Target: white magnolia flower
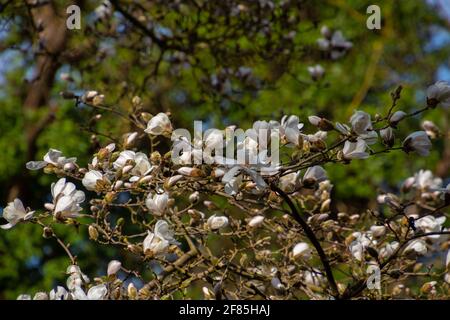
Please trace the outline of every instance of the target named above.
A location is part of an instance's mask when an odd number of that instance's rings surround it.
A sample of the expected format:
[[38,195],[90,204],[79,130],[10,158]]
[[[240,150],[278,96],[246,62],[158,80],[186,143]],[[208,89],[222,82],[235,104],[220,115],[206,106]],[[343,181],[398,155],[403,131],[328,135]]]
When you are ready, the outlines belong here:
[[116,170],[122,169],[123,173],[130,172],[132,176],[129,180],[132,182],[139,180],[142,177],[148,174],[152,171],[154,167],[150,163],[147,156],[141,152],[136,152],[129,150],[125,150],[120,153],[118,158],[114,161],[113,166]]
[[325,283],[325,279],[321,272],[317,269],[313,268],[312,271],[308,270],[306,270],[303,274],[303,278],[306,285],[319,287]]
[[390,127],[386,127],[388,128],[382,129],[380,131],[380,135],[382,140],[384,144],[390,147],[392,147],[395,141],[394,130]]
[[378,226],[374,225],[370,227],[370,230],[373,236],[378,238],[384,235],[386,231],[386,227],[382,225],[380,226]]
[[204,140],[204,145],[206,150],[210,150],[221,149],[224,147],[224,137],[223,132],[217,129],[212,129],[214,130],[209,130],[205,133]]
[[239,189],[242,183],[242,175],[237,175],[239,176],[228,178],[230,179],[227,178],[224,180],[221,181],[225,183],[224,188],[225,193],[226,193],[232,196],[236,195],[239,191]]
[[301,242],[295,245],[292,251],[293,258],[297,258],[310,259],[312,254],[312,251],[308,244],[309,243]]
[[77,273],[74,273],[70,275],[67,280],[66,283],[67,288],[72,291],[77,287],[82,286],[84,282],[83,281],[82,277]]
[[317,43],[320,49],[324,51],[329,51],[333,60],[337,59],[343,56],[347,51],[353,47],[353,43],[345,39],[341,31],[336,31],[333,33],[328,29],[327,33],[321,33],[324,37],[317,40]]
[[116,260],[113,260],[109,262],[107,269],[107,275],[109,276],[114,275],[120,270],[122,265],[120,261]]
[[172,130],[172,125],[168,116],[164,113],[158,113],[157,115],[151,118],[147,125],[147,127],[144,131],[152,135],[167,135],[171,133],[173,129]]
[[403,142],[403,148],[407,153],[410,152],[414,151],[418,154],[422,156],[428,156],[430,152],[430,150],[432,146],[431,142],[427,135],[425,131],[419,131],[412,133],[408,136],[406,138]]
[[98,180],[102,180],[103,178],[103,176],[101,172],[94,170],[89,170],[85,175],[82,180],[82,183],[86,189],[91,191],[95,191],[97,183]]
[[252,217],[248,223],[249,226],[252,227],[258,227],[262,225],[266,217],[259,215]]
[[70,275],[67,280],[66,283],[68,289],[72,291],[77,287],[82,286],[83,284],[87,284],[91,281],[90,280],[87,275],[84,274],[81,270],[79,266],[75,265],[71,265],[66,269],[66,274]]
[[168,223],[163,220],[159,220],[156,224],[154,229],[154,233],[148,231],[148,235],[146,237],[143,242],[143,248],[144,254],[148,254],[159,255],[164,254],[167,250],[170,244],[178,244],[176,240],[173,238],[173,234],[169,227]]
[[234,165],[224,174],[221,181],[225,184],[224,189],[227,194],[231,195],[235,195],[239,190],[240,185],[242,182],[243,174],[248,175],[256,185],[257,191],[261,190],[267,187],[267,185],[261,175],[254,170],[245,166],[238,165]]
[[362,260],[364,256],[365,248],[371,245],[372,244],[377,244],[375,243],[377,242],[372,239],[372,233],[367,233],[355,232],[351,235],[356,239],[350,244],[349,249],[352,255],[356,260],[361,261],[363,261]]
[[98,6],[95,10],[95,15],[96,15],[98,19],[102,20],[107,18],[110,17],[113,11],[112,5],[109,0],[104,0],[101,5]]
[[[415,226],[420,230],[426,233],[436,232],[440,232],[442,230],[442,226],[445,222],[446,218],[447,217],[443,216],[437,218],[433,216],[429,215],[428,215],[415,220]],[[434,239],[438,239],[442,236],[440,235],[431,235],[427,238]]]
[[0,225],[0,228],[5,229],[9,229],[11,228],[21,221],[29,220],[33,215],[34,211],[27,212],[21,200],[16,198],[13,202],[8,203],[8,204],[3,210],[2,216],[8,223],[4,225]]
[[426,120],[422,122],[422,127],[427,134],[430,138],[431,139],[435,139],[440,135],[440,131],[436,124],[431,121],[427,120]]
[[228,218],[224,216],[220,216],[212,215],[212,216],[208,218],[207,223],[208,227],[212,230],[215,230],[226,227],[228,224]]
[[429,170],[418,170],[420,171],[416,173],[413,178],[413,182],[412,187],[414,187],[422,191],[427,191],[441,188],[442,186],[442,179],[438,177],[434,177],[433,173]]
[[369,157],[369,153],[365,152],[367,146],[366,142],[362,139],[358,138],[356,142],[351,142],[347,140],[344,145],[342,152],[343,152],[343,157],[346,159],[365,159]]
[[312,143],[318,142],[318,141],[322,140],[322,141],[326,140],[328,134],[326,131],[322,131],[320,130],[313,134],[302,135],[305,139],[306,140]]
[[335,123],[335,127],[341,134],[345,135],[349,135],[351,132],[350,127],[345,124],[344,124],[337,122]]
[[135,177],[137,178],[133,179],[130,179],[130,181],[140,177],[144,176],[150,173],[153,169],[154,168],[150,163],[147,156],[143,153],[139,152],[137,152],[133,160],[134,160],[135,164],[132,170],[131,169],[131,174]]
[[280,189],[286,192],[290,193],[295,191],[300,185],[301,179],[300,175],[300,171],[296,171],[298,172],[293,172],[288,174],[281,177],[280,176],[279,185]]
[[150,212],[155,215],[160,216],[164,214],[167,208],[169,197],[170,196],[166,193],[161,193],[163,194],[156,194],[152,196],[151,194],[148,195],[145,203]]
[[80,287],[76,287],[73,292],[73,297],[77,300],[104,300],[108,294],[108,290],[106,285],[104,284],[100,284],[90,288],[86,294],[82,288]]
[[333,59],[337,59],[343,56],[346,52],[347,51],[353,47],[353,43],[345,39],[341,31],[338,30],[333,33],[331,40],[331,47],[332,49],[331,54],[331,58]]
[[285,286],[284,285],[278,277],[273,277],[271,280],[271,285],[277,290],[283,291],[285,290]]
[[78,216],[78,214],[82,209],[80,205],[85,199],[85,195],[83,191],[76,190],[76,188],[74,184],[70,182],[66,182],[66,178],[60,178],[56,183],[52,183],[51,188],[51,193],[53,197],[53,204],[47,204],[46,208],[53,210],[55,215],[59,215],[63,217],[70,218]]
[[372,131],[372,126],[371,117],[368,113],[361,111],[355,111],[355,112],[350,119],[350,122],[353,130],[357,135],[361,135],[368,134],[369,131]]
[[320,80],[323,76],[325,73],[325,69],[319,64],[317,64],[313,66],[309,66],[307,69],[311,77],[314,81]]
[[303,184],[309,185],[321,182],[327,180],[327,176],[326,172],[323,168],[323,167],[316,165],[317,166],[310,167],[307,169],[304,175],[302,180]]
[[57,287],[51,290],[49,296],[51,301],[52,300],[69,300],[71,297],[70,293],[63,287],[61,286],[57,286]]
[[378,142],[378,135],[376,131],[369,131],[365,134],[363,134],[359,135],[358,139],[362,139],[368,145],[372,145]]
[[[304,124],[299,122],[299,120],[298,116],[293,115],[289,116],[285,115],[281,120],[281,124],[279,128],[280,132],[280,135],[285,138],[288,143],[295,146],[298,146],[300,142],[300,134],[302,127],[303,129]],[[277,127],[275,123],[271,123],[273,127]]]
[[350,244],[349,249],[352,255],[356,260],[361,261],[363,261],[362,260],[364,256],[365,248],[363,244],[360,241],[356,240]]
[[383,247],[380,249],[379,253],[379,257],[382,259],[386,259],[390,257],[399,247],[399,243],[396,241],[392,241],[394,242],[388,243]]
[[50,149],[44,156],[43,161],[31,161],[26,164],[26,168],[30,170],[38,170],[43,168],[50,164],[56,167],[61,168],[65,170],[70,170],[75,168],[75,163],[78,158],[67,158],[63,156],[61,151],[54,149]]
[[443,106],[445,107],[449,107],[450,105],[450,86],[448,82],[444,81],[437,81],[436,83],[428,87],[427,92],[427,101],[429,105],[433,105],[434,106],[439,103]]
[[412,240],[406,247],[404,250],[405,253],[412,251],[414,251],[418,254],[421,255],[425,255],[427,252],[427,247],[426,242],[422,239],[415,239],[417,240]]
[[149,231],[148,230],[148,234],[144,240],[143,245],[144,254],[160,255],[166,252],[170,244],[166,239],[158,237],[153,233]]
[[136,156],[136,153],[133,151],[129,150],[125,150],[121,152],[120,151],[119,157],[114,161],[113,166],[116,170],[123,168],[124,166],[134,160]]

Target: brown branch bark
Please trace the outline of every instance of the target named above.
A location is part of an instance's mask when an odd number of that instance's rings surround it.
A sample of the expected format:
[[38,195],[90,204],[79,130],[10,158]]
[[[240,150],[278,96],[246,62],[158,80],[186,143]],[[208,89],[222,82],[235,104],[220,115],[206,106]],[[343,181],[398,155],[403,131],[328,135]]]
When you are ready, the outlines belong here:
[[[59,16],[56,9],[51,1],[39,6],[32,6],[28,0],[28,3],[33,25],[37,27],[39,47],[39,51],[36,55],[35,73],[27,88],[27,93],[23,103],[23,109],[33,110],[48,107],[49,97],[54,80],[55,74],[60,66],[59,57],[65,48],[67,37],[67,31],[64,18]],[[40,121],[35,124],[29,123],[25,129],[27,147],[25,161],[29,161],[34,160],[37,150],[37,140],[42,131],[54,120],[55,109],[50,107],[47,115]],[[29,186],[29,173],[25,170],[19,173],[12,181],[14,181],[13,185],[9,188],[8,200],[10,201],[19,195],[26,196],[30,193]]]
[[335,298],[339,298],[339,293],[338,288],[333,275],[332,270],[327,257],[320,243],[312,230],[304,219],[300,215],[297,209],[292,201],[288,195],[275,185],[272,185],[271,188],[277,193],[285,200],[289,207],[291,211],[293,218],[300,224],[309,240],[315,248],[318,254],[325,271],[326,276],[333,292]]

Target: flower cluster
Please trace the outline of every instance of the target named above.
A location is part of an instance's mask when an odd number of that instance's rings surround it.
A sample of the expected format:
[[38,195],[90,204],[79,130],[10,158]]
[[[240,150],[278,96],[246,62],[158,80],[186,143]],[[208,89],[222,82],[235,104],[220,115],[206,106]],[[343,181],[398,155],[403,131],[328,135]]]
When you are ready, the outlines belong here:
[[[17,198],[3,210],[3,218],[8,222],[1,228],[9,229],[21,223],[32,222],[42,227],[44,237],[55,237],[71,259],[66,287],[58,286],[49,293],[37,292],[32,299],[149,299],[170,297],[178,290],[187,290],[198,282],[202,285],[205,298],[217,298],[224,295],[230,298],[332,298],[381,297],[381,291],[360,286],[369,280],[368,270],[377,269],[382,272],[379,281],[392,297],[437,296],[439,291],[450,289],[449,252],[445,262],[432,267],[437,253],[448,249],[450,242],[445,210],[450,204],[450,185],[428,170],[421,170],[403,182],[401,188],[378,193],[376,205],[363,212],[336,209],[333,202],[333,183],[327,175],[328,168],[397,151],[426,157],[432,150],[431,140],[439,138],[440,132],[432,122],[423,123],[423,129],[400,138],[398,128],[407,118],[448,102],[449,85],[439,82],[428,89],[427,107],[417,112],[408,113],[390,108],[386,115],[374,117],[361,110],[355,111],[346,124],[312,114],[307,120],[314,129],[309,132],[297,115],[286,115],[281,120],[257,121],[236,144],[229,134],[235,127],[211,131],[191,141],[172,126],[170,114],[162,113],[148,117],[136,117],[135,131],[125,135],[121,144],[117,141],[100,148],[86,167],[51,148],[42,161],[28,162],[27,168],[57,174],[60,178],[51,187],[52,202],[44,204],[44,210],[30,211]],[[109,263],[106,276],[92,281],[81,271],[70,249],[55,233],[54,224],[79,227],[97,244],[112,245],[135,256],[138,265],[124,267],[116,259]],[[352,46],[338,31],[332,34],[324,29],[322,44],[336,58]],[[423,284],[419,294],[407,288],[409,276],[422,276],[436,280]],[[168,153],[156,150],[160,140],[171,138],[174,143]],[[151,145],[151,151],[132,147],[144,139]],[[133,282],[123,282],[130,277],[142,285],[138,289]],[[335,278],[336,270],[342,270],[340,279]],[[401,88],[392,97],[399,100]],[[21,295],[19,299],[31,299],[30,295]],[[233,152],[223,155],[223,150],[228,148]]]

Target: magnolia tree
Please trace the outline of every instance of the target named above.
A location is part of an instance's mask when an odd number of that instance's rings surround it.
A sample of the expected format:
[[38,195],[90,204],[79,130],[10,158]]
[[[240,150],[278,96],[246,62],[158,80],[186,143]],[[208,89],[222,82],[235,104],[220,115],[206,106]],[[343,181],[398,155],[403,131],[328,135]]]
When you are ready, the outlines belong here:
[[[397,136],[396,130],[403,122],[428,110],[450,106],[450,85],[442,81],[429,86],[424,107],[412,113],[396,110],[402,87],[392,92],[392,104],[384,114],[371,115],[361,110],[355,111],[347,124],[312,115],[307,119],[312,130],[307,133],[297,115],[284,116],[281,120],[258,121],[246,131],[233,126],[222,129],[195,130],[192,140],[187,130],[173,129],[169,113],[151,115],[141,111],[139,97],[133,99],[134,113],[122,116],[133,124],[137,130],[96,151],[90,164],[84,165],[54,149],[49,150],[42,161],[29,162],[26,168],[54,175],[56,179],[51,188],[52,201],[35,210],[28,209],[19,198],[8,204],[2,213],[7,222],[1,229],[20,228],[21,223],[33,223],[42,227],[43,237],[53,238],[64,248],[71,262],[67,269],[67,283],[47,292],[34,293],[33,299],[166,299],[182,297],[195,288],[201,288],[205,299],[271,299],[448,298],[450,281],[449,229],[445,229],[446,209],[450,204],[450,187],[425,168],[404,181],[400,192],[376,195],[380,210],[361,210],[358,214],[331,210],[333,181],[328,180],[326,171],[353,161],[369,160],[395,151],[418,156],[427,156],[432,148],[431,140],[445,137],[432,122],[424,121],[423,128],[404,137]],[[135,265],[125,265],[117,260],[110,261],[104,277],[91,279],[82,272],[83,266],[65,242],[54,232],[57,224],[78,228],[95,244],[117,248],[135,256]],[[81,96],[65,92],[63,96],[94,108],[108,109],[101,94],[91,91]],[[143,150],[135,148],[145,140],[150,147]],[[318,77],[322,69],[313,66],[310,71]],[[331,42],[323,41],[324,48],[334,50]],[[142,276],[143,267],[151,270],[151,276]],[[28,292],[18,298],[32,299]],[[140,279],[138,287],[132,279]]]

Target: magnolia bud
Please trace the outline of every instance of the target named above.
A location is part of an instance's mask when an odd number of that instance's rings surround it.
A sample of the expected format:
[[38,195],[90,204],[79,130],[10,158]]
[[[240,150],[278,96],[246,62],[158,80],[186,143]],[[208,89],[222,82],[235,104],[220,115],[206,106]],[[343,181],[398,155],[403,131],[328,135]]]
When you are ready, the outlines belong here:
[[110,276],[114,275],[120,270],[122,265],[120,261],[116,260],[113,260],[109,262],[107,269],[107,275]]
[[321,118],[317,116],[309,116],[308,119],[311,124],[317,127],[319,124],[321,120]]
[[112,203],[116,197],[117,194],[114,192],[109,192],[105,195],[104,200],[108,203]]
[[420,290],[422,293],[427,294],[431,292],[435,289],[435,285],[438,283],[435,281],[431,281],[422,285],[422,286]]
[[206,208],[210,210],[214,210],[218,208],[217,207],[212,201],[207,200],[206,199],[203,203]]
[[118,219],[116,224],[116,228],[119,228],[123,226],[125,222],[124,218],[122,217]]
[[199,201],[199,193],[200,192],[196,191],[194,192],[189,196],[189,200],[191,203],[195,203]]
[[193,209],[189,209],[188,212],[189,215],[195,220],[200,220],[204,219],[205,215],[204,213],[198,210]]
[[389,122],[391,126],[396,127],[397,124],[403,119],[404,119],[407,114],[405,112],[401,111],[398,111],[391,115],[390,119],[389,117]]
[[202,291],[204,295],[205,299],[206,300],[210,300],[214,299],[214,293],[206,287],[202,287]]
[[130,145],[134,142],[138,135],[138,132],[134,132],[129,134],[126,136],[125,146],[129,146]]
[[46,174],[51,174],[53,173],[55,168],[52,166],[47,165],[47,166],[43,168],[43,172]]
[[150,160],[152,164],[158,164],[160,163],[162,158],[160,153],[157,151],[153,152],[152,152],[150,156]]
[[70,162],[68,163],[67,163],[63,166],[63,170],[66,171],[72,171],[76,168],[74,163]]
[[89,225],[88,230],[89,238],[94,241],[98,239],[99,234],[97,230],[93,225]]
[[151,181],[154,178],[150,175],[146,176],[145,176],[141,178],[138,182],[140,184],[145,184]]
[[324,201],[321,206],[320,211],[322,213],[329,212],[330,209],[331,199],[328,199]]
[[47,210],[52,211],[54,210],[54,204],[49,203],[45,203],[44,206]]
[[113,188],[116,192],[118,190],[123,186],[124,182],[122,180],[118,180],[114,183]]
[[96,95],[92,100],[93,105],[96,106],[102,105],[104,101],[104,95]]
[[186,176],[195,177],[203,177],[204,175],[203,171],[197,168],[186,167],[182,167],[177,170],[178,172],[179,173]]
[[431,139],[436,139],[440,134],[440,130],[432,121],[426,120],[422,123],[422,128],[424,129],[426,133]]
[[142,99],[140,97],[136,96],[135,96],[132,98],[132,102],[133,106],[138,107],[142,105]]
[[137,297],[137,293],[138,293],[136,288],[133,283],[129,283],[128,288],[127,286],[127,291],[128,297],[129,299],[133,299],[133,300]]
[[141,117],[146,123],[150,121],[149,120],[153,117],[150,113],[146,112],[142,112],[141,115]]
[[124,166],[122,170],[122,174],[125,174],[132,170],[134,166],[132,165],[128,165]]
[[142,248],[136,245],[131,244],[127,246],[127,249],[131,252],[135,254],[141,254],[142,252]]
[[261,226],[264,221],[264,216],[259,215],[254,217],[248,222],[248,225],[251,227],[257,227]]
[[98,160],[102,160],[106,158],[110,153],[110,151],[106,148],[100,148],[102,149],[98,150],[97,154],[97,158]]
[[175,175],[165,180],[164,187],[166,190],[171,188],[173,186],[180,180],[184,177],[181,175]]

